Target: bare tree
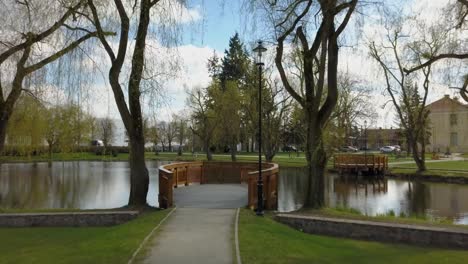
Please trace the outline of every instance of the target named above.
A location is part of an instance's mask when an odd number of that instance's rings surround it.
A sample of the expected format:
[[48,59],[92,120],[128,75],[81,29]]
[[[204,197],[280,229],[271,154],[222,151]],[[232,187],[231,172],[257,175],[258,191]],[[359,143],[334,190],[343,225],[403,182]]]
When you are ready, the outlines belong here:
[[[440,61],[457,60],[468,60],[468,45],[465,44],[468,41],[466,33],[467,28],[468,2],[467,0],[457,0],[457,2],[448,5],[444,13],[444,18],[441,17],[438,24],[429,28],[430,33],[432,36],[435,32],[440,36],[437,51],[425,51],[424,56],[419,56],[417,60],[412,64],[405,66],[404,71],[407,75],[423,70],[430,71],[428,67]],[[461,87],[452,87],[458,89],[461,96],[468,103],[468,73],[466,73],[462,76],[462,83]]]
[[114,137],[114,131],[115,126],[113,120],[108,117],[99,120],[100,128],[100,135],[104,145],[104,154],[105,156],[108,147],[112,144]]
[[261,94],[264,94],[263,111],[263,126],[264,128],[262,137],[264,154],[267,162],[271,162],[276,154],[279,150],[281,142],[281,129],[283,125],[284,119],[288,114],[291,109],[291,98],[279,83],[279,80],[275,80],[271,83],[267,81],[266,91]]
[[[145,145],[143,119],[141,103],[141,99],[142,91],[141,87],[145,66],[145,52],[147,44],[147,39],[151,16],[151,11],[159,2],[163,3],[159,0],[144,0],[136,1],[128,7],[120,0],[114,0],[112,6],[107,5],[100,10],[96,6],[94,0],[88,0],[89,5],[91,10],[93,23],[96,27],[100,41],[108,55],[111,62],[111,66],[109,72],[109,80],[119,112],[129,137],[130,153],[130,181],[131,185],[128,206],[147,206],[146,198],[148,193],[149,179],[149,175],[145,163]],[[118,14],[119,25],[120,31],[118,35],[118,47],[116,52],[111,42],[105,37],[102,23],[105,11],[110,9]],[[122,71],[127,53],[130,47],[130,41],[134,42],[131,58],[131,67],[129,72],[127,88],[128,94],[127,99],[124,94],[124,90],[120,81]],[[131,15],[127,9],[130,9],[137,14],[137,26],[131,27]]]
[[328,131],[333,130],[332,134],[336,136],[330,135],[333,142],[328,145],[336,148],[344,144],[349,144],[345,142],[350,138],[359,120],[376,118],[376,113],[371,102],[370,89],[367,87],[354,77],[348,73],[344,73],[338,75],[338,84],[339,96],[338,101],[331,118],[333,120],[329,127]]
[[157,125],[157,133],[159,134],[158,139],[161,144],[162,150],[162,152],[166,151],[166,144],[167,140],[166,136],[167,124],[164,120]]
[[199,137],[203,142],[203,147],[206,152],[207,158],[208,160],[212,160],[212,154],[210,149],[213,137],[214,129],[216,128],[215,115],[212,106],[212,99],[209,95],[207,89],[198,88],[194,88],[188,95],[189,97],[187,103],[191,110],[192,114],[191,118],[193,126],[190,127],[193,133]]
[[175,128],[176,138],[179,144],[178,151],[178,156],[181,156],[183,151],[183,147],[184,147],[187,136],[187,120],[181,115],[173,115],[173,122],[176,127]]
[[[25,78],[38,70],[55,61],[76,48],[82,43],[89,39],[97,36],[97,32],[93,32],[81,27],[81,15],[87,7],[86,0],[78,1],[17,1],[8,3],[14,7],[5,5],[1,9],[0,17],[8,19],[0,23],[4,38],[0,39],[0,152],[4,149],[7,126],[16,102],[23,92],[32,93],[28,88],[23,86]],[[51,45],[54,51],[50,53],[41,52],[42,48],[47,47],[47,43]],[[6,86],[2,84],[4,76],[11,76]],[[110,33],[102,31],[102,35],[109,35]],[[3,12],[13,12],[18,12],[14,15]],[[42,16],[43,19],[34,19]],[[35,14],[42,11],[42,14]],[[45,6],[50,7],[45,10]]]
[[[344,1],[330,0],[297,0],[295,1],[279,1],[269,2],[269,13],[273,20],[277,42],[275,62],[284,87],[305,111],[305,121],[307,125],[306,140],[306,148],[307,172],[309,182],[305,207],[319,208],[325,205],[324,185],[325,169],[327,159],[323,139],[323,131],[330,118],[338,99],[337,69],[338,65],[338,39],[345,29],[357,5],[357,0]],[[288,76],[284,63],[284,45],[297,38],[300,51],[304,81],[304,91],[298,91],[300,87],[294,87]],[[319,24],[315,34],[312,34],[313,26],[311,14],[315,14],[315,18]]]
[[407,76],[405,72],[405,67],[411,62],[413,58],[420,62],[427,56],[433,56],[439,52],[443,40],[443,36],[438,34],[433,34],[429,35],[423,34],[421,42],[411,42],[409,43],[404,41],[407,35],[403,30],[403,24],[410,22],[398,14],[392,15],[390,12],[385,24],[386,32],[383,42],[377,44],[374,42],[369,43],[371,57],[375,59],[382,70],[384,75],[386,86],[386,90],[391,97],[393,105],[396,110],[408,144],[411,148],[413,158],[420,172],[426,171],[425,158],[426,129],[428,122],[428,112],[426,108],[426,104],[429,90],[432,67],[430,64],[422,70],[423,89],[422,95],[418,88],[413,83],[417,76]]

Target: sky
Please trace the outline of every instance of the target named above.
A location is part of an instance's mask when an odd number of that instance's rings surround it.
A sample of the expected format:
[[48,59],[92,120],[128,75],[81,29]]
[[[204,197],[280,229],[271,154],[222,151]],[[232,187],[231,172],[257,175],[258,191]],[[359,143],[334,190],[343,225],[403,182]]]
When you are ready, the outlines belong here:
[[[178,54],[178,62],[181,66],[179,71],[162,85],[164,97],[151,100],[158,100],[158,108],[154,111],[158,120],[170,120],[172,113],[187,113],[186,104],[186,91],[195,87],[202,87],[208,85],[210,80],[206,67],[207,60],[215,53],[219,56],[223,55],[224,50],[228,47],[229,40],[237,31],[249,51],[258,38],[256,33],[251,31],[251,21],[246,21],[247,17],[241,13],[241,1],[190,0],[180,19],[182,26],[182,42],[176,47],[171,48]],[[372,86],[372,102],[379,117],[371,122],[371,126],[388,128],[396,126],[394,111],[388,102],[389,98],[383,91],[383,83],[384,79],[380,76],[378,67],[368,55],[367,48],[360,43],[355,47],[341,47],[340,52],[339,72],[348,72],[365,81],[366,85]],[[120,118],[107,81],[103,80],[96,83],[96,99],[91,102],[94,114],[101,117],[108,116],[115,118]],[[395,0],[394,3],[412,9],[425,10],[424,14],[430,21],[439,10],[447,4],[448,0],[425,0],[413,1]],[[442,82],[434,82],[434,88],[428,101],[434,101],[446,94],[455,95],[454,91],[450,89]],[[372,35],[373,25],[365,25],[362,30],[364,35]],[[274,46],[269,46],[270,51],[274,50]],[[352,25],[348,31],[353,30]]]

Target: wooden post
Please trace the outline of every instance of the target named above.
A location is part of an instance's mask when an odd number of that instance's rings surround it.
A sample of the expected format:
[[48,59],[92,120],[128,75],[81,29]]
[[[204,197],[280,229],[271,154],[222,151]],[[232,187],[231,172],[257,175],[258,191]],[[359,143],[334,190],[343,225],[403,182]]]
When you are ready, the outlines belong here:
[[185,186],[188,186],[189,184],[189,179],[188,170],[188,166],[185,166],[185,173],[186,181]]
[[177,168],[178,167],[174,168],[175,181],[175,185],[174,188],[177,188],[178,186],[178,172]]

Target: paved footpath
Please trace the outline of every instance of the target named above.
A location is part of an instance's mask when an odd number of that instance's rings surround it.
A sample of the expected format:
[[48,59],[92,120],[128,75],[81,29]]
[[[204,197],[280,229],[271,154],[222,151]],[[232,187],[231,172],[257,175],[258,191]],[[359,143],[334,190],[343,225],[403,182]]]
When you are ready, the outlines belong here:
[[215,264],[233,263],[234,257],[233,250],[234,232],[233,234],[236,209],[177,208],[167,221],[161,228],[150,244],[150,248],[143,263],[178,264],[196,263]]
[[235,263],[234,227],[236,214],[236,208],[245,206],[247,202],[247,185],[233,184],[214,185],[207,184],[181,187],[174,190],[174,196],[177,208],[145,246],[145,256],[142,263],[172,264],[214,264]]

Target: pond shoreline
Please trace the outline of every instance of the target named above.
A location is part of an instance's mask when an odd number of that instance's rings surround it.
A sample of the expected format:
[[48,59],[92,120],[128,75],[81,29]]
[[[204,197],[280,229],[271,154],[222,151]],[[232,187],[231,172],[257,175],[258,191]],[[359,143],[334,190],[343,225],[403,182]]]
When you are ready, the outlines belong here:
[[[411,181],[416,180],[420,181],[440,183],[459,184],[463,185],[468,184],[468,176],[455,176],[433,175],[428,174],[406,173],[396,173],[389,171],[387,171],[384,176],[390,179],[395,179]],[[327,171],[330,173],[339,173],[336,169],[330,167]],[[377,176],[380,178],[383,176]]]
[[430,182],[441,183],[457,184],[461,184],[463,185],[468,184],[468,177],[458,176],[453,176],[431,175],[422,175],[414,173],[394,173],[388,172],[385,176],[389,178],[396,179],[406,180],[410,181],[415,180]]

